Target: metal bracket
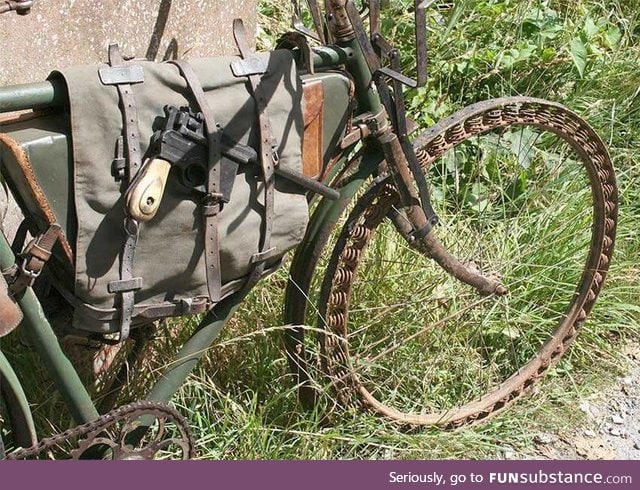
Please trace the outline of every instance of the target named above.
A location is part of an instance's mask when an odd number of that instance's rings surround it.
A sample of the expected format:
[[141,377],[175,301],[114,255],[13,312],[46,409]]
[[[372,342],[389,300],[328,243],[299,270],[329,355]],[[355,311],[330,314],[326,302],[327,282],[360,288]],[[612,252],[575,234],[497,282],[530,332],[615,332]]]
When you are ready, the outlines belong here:
[[343,150],[360,141],[372,135],[374,136],[380,134],[384,129],[387,124],[386,114],[383,110],[381,112],[375,115],[367,113],[353,123],[356,128],[345,136],[340,143],[340,145]]
[[34,4],[34,0],[5,0],[4,5],[0,5],[0,14],[12,11],[15,11],[19,15],[25,15],[29,14]]
[[101,82],[105,85],[112,85],[129,84],[142,83],[144,80],[144,71],[141,65],[122,65],[124,66],[103,67],[98,70]]
[[302,15],[299,0],[292,0],[293,11],[292,20],[292,26],[294,30],[302,34],[319,42],[324,45],[327,41],[324,30],[324,23],[322,17],[322,13],[316,0],[307,0],[308,7],[314,24],[315,32],[305,26],[301,19]]

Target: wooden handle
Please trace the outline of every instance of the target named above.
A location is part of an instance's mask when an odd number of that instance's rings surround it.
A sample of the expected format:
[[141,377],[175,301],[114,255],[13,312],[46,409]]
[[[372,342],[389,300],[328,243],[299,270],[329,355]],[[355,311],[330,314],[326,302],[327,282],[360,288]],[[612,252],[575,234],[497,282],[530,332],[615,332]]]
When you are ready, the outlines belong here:
[[146,222],[153,218],[159,209],[163,195],[171,165],[169,162],[161,159],[153,159],[152,161],[144,165],[142,169],[143,174],[138,180],[134,188],[131,190],[127,199],[127,205],[130,216],[139,221]]

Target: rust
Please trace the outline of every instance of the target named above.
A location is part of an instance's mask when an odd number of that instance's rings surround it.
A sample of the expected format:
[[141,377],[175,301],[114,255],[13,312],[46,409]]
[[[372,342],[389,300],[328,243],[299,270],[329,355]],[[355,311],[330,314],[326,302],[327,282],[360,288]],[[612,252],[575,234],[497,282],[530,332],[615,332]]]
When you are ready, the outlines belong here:
[[[105,439],[109,441],[110,459],[132,460],[153,459],[159,451],[164,451],[169,445],[180,446],[183,459],[192,459],[195,454],[195,441],[186,420],[177,410],[163,403],[146,401],[132,403],[113,410],[95,420],[41,440],[35,445],[28,448],[20,449],[8,454],[6,459],[15,460],[37,458],[67,442],[75,446],[70,452],[71,459],[81,459],[93,446],[105,448]],[[153,440],[136,445],[131,445],[128,437],[137,425],[132,423],[141,417],[152,417],[160,423],[158,433],[152,435]],[[177,434],[166,432],[167,423],[175,424]]]

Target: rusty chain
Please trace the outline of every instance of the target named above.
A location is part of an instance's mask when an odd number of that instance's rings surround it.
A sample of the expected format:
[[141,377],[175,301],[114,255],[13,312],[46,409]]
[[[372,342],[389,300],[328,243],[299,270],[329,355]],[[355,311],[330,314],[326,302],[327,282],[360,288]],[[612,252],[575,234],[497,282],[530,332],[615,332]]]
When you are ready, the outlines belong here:
[[[191,459],[194,455],[195,442],[193,436],[186,420],[177,410],[163,403],[142,401],[129,404],[115,409],[90,422],[75,427],[63,432],[41,440],[36,444],[30,447],[16,450],[7,455],[6,459],[13,460],[19,460],[35,458],[50,450],[54,449],[64,443],[76,440],[76,448],[70,451],[71,459],[80,459],[88,449],[94,446],[104,446],[108,441],[113,454],[113,459],[152,459],[158,450],[164,449],[167,444],[176,444],[181,447],[184,459]],[[103,433],[118,422],[131,423],[137,419],[144,416],[174,423],[180,434],[180,438],[166,438],[157,443],[137,450],[128,446],[127,441],[110,439],[106,442]],[[121,432],[120,437],[126,435]]]

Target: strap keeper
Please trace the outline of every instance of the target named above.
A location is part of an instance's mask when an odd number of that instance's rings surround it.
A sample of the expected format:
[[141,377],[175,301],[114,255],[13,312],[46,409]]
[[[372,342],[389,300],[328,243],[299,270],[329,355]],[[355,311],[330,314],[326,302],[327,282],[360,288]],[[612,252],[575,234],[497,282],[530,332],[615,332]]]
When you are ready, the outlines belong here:
[[117,158],[113,160],[111,172],[112,176],[116,182],[120,181],[125,177],[126,173],[126,160],[123,158]]
[[108,283],[108,293],[115,294],[125,292],[136,291],[142,289],[143,285],[143,279],[140,277],[130,279],[114,281]]
[[60,226],[54,223],[42,234],[33,239],[25,248],[23,252],[17,257],[16,264],[9,269],[3,272],[12,294],[18,294],[28,287],[32,287],[35,281],[40,275],[45,265],[51,256],[51,251],[60,236],[62,232]]
[[39,239],[34,239],[28,244],[22,254],[25,258],[30,256],[40,260],[43,262],[47,262],[51,256],[51,251],[39,246]]
[[263,57],[253,56],[248,58],[233,61],[230,65],[233,75],[238,78],[256,75],[263,75],[267,73],[269,68],[268,58]]
[[138,65],[128,65],[124,66],[117,66],[103,67],[98,70],[101,82],[105,85],[112,85],[135,84],[144,82],[144,72],[142,66]]
[[277,247],[273,247],[265,251],[253,254],[251,258],[251,264],[255,264],[264,262],[277,255]]

